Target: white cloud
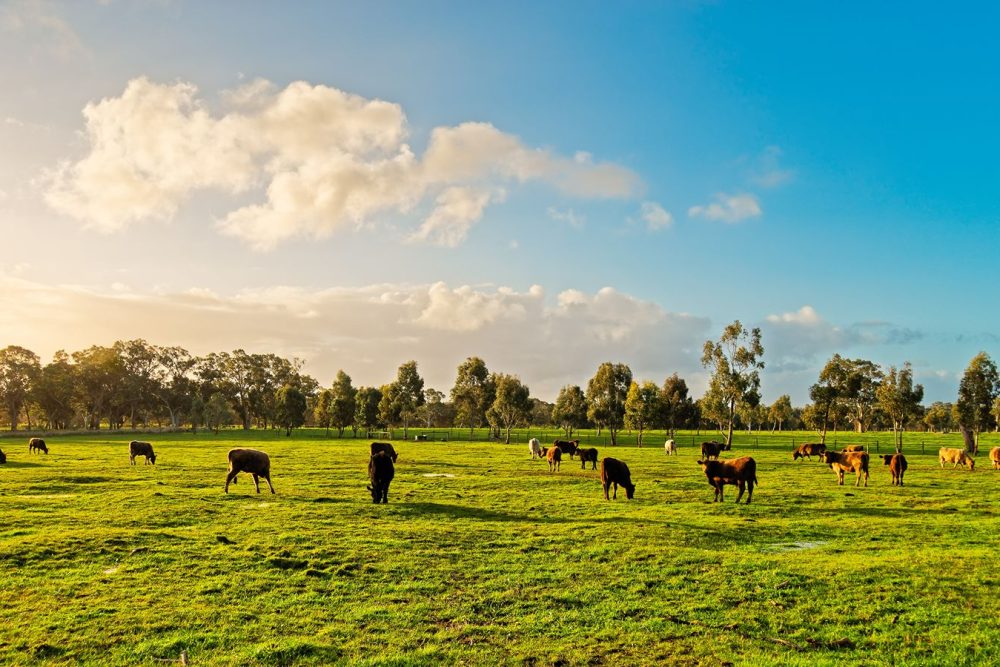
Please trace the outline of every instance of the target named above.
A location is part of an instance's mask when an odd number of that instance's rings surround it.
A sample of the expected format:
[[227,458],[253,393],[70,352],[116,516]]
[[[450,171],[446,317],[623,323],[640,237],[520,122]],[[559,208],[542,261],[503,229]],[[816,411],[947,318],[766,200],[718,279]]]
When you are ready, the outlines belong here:
[[90,56],[76,32],[51,3],[40,0],[15,0],[0,6],[0,33],[16,36],[19,41],[23,40],[23,45],[33,57],[43,54],[53,56],[63,62]]
[[280,90],[265,80],[255,80],[223,95],[225,109],[214,114],[191,83],[159,84],[140,77],[129,82],[122,95],[86,105],[84,113],[89,151],[80,160],[64,162],[50,173],[46,199],[53,208],[99,231],[114,232],[139,221],[171,219],[189,197],[201,190],[263,194],[261,201],[230,210],[218,223],[221,230],[263,251],[294,237],[324,238],[338,231],[370,225],[387,215],[413,215],[430,200],[437,203],[409,239],[453,246],[461,242],[488,205],[502,201],[506,187],[531,181],[546,184],[566,195],[585,198],[628,198],[642,191],[642,182],[634,172],[617,164],[594,162],[587,153],[565,158],[543,148],[528,148],[516,137],[483,122],[433,128],[424,154],[417,157],[409,147],[406,117],[399,105],[375,99],[368,99],[327,86],[296,82]]
[[713,221],[719,221],[733,224],[749,218],[759,217],[762,212],[757,198],[751,194],[728,195],[720,193],[714,196],[715,202],[705,205],[701,205],[690,207],[687,214],[691,217],[699,217]]
[[642,202],[640,216],[646,222],[648,230],[655,231],[668,227],[672,225],[673,219],[672,215],[668,212],[658,203],[650,201]]
[[698,354],[709,331],[708,319],[666,311],[660,306],[605,287],[594,294],[567,289],[550,302],[540,285],[522,292],[501,286],[381,285],[311,291],[293,287],[250,290],[227,296],[199,288],[175,293],[136,292],[124,285],[102,290],[77,286],[46,286],[0,272],[0,331],[7,331],[8,343],[26,345],[46,358],[58,349],[76,350],[121,339],[141,337],[160,345],[182,345],[197,354],[238,348],[300,357],[306,361],[306,371],[325,383],[342,367],[360,384],[378,384],[392,378],[399,363],[414,358],[431,387],[450,388],[457,365],[469,355],[482,356],[492,370],[518,373],[539,397],[552,400],[565,383],[584,384],[601,362],[609,360],[628,362],[637,376],[658,381],[675,370],[690,378],[699,373]]
[[772,145],[767,147],[757,159],[753,172],[750,176],[750,180],[756,185],[766,188],[777,188],[790,182],[795,178],[796,170],[784,168],[780,165],[780,159],[783,154],[781,147]]
[[548,216],[554,220],[566,223],[575,229],[582,229],[586,222],[586,217],[577,213],[572,209],[561,210],[555,207],[548,207],[547,212]]

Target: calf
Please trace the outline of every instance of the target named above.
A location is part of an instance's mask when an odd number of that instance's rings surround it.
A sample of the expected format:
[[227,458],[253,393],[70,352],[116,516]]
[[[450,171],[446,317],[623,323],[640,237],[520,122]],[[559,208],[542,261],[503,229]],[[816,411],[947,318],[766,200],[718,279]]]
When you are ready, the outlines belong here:
[[892,485],[903,486],[903,475],[908,467],[906,459],[900,452],[896,454],[890,454],[882,455],[883,460],[885,465],[889,466],[890,472],[892,476]]
[[609,489],[614,486],[612,498],[617,499],[617,490],[619,486],[625,489],[627,499],[631,500],[634,496],[635,485],[631,481],[629,468],[624,462],[610,457],[606,457],[600,461],[600,478],[602,483],[605,500],[609,500]]
[[558,471],[561,461],[561,456],[562,452],[560,447],[556,446],[547,449],[546,454],[550,472]]
[[701,445],[701,454],[703,459],[708,459],[713,458],[718,459],[719,455],[722,451],[727,451],[731,449],[731,445],[714,441],[704,442]]
[[706,475],[708,482],[714,489],[714,502],[723,502],[723,488],[726,484],[738,486],[739,491],[736,501],[737,505],[745,491],[747,492],[747,505],[751,502],[754,484],[759,484],[756,477],[756,461],[751,457],[742,457],[725,461],[714,460],[699,460],[698,463],[702,468]]
[[367,488],[371,493],[374,504],[387,503],[389,487],[394,475],[394,467],[391,455],[384,451],[380,451],[371,456],[368,467],[369,478],[371,483]]
[[827,450],[825,444],[821,443],[805,443],[796,448],[793,453],[793,461],[801,458],[805,458],[811,460],[811,456],[814,455],[818,456]]
[[539,440],[535,438],[531,438],[528,444],[529,452],[531,456],[531,459],[539,458],[543,458],[543,453],[541,445]]
[[42,452],[48,455],[48,449],[45,441],[40,438],[31,438],[29,441],[29,453],[37,451]]
[[592,470],[597,469],[598,451],[596,448],[579,448],[577,453],[581,461],[581,469],[585,469],[585,465],[588,461],[592,463]]
[[843,447],[841,451],[846,452],[861,452],[865,451],[864,445],[848,445]]
[[970,471],[974,470],[974,461],[965,450],[954,448],[940,448],[939,453],[939,461],[942,469],[946,463],[953,463],[953,469],[959,465],[966,465]]
[[991,449],[989,454],[993,469],[1000,469],[1000,446]]
[[555,440],[553,444],[554,446],[559,448],[564,454],[568,454],[572,460],[573,457],[579,448],[580,440]]
[[666,455],[677,455],[677,447],[675,442],[672,438],[665,441],[664,449]]
[[843,486],[845,472],[853,472],[857,473],[856,486],[860,486],[862,475],[864,476],[865,487],[867,487],[869,472],[869,455],[865,452],[839,452],[825,451],[820,456],[820,460],[829,465],[838,475],[838,484]]
[[373,456],[380,452],[385,452],[391,459],[394,464],[397,460],[397,454],[393,447],[390,443],[373,442],[370,446],[370,454]]
[[227,494],[230,482],[236,483],[237,475],[241,472],[246,472],[252,475],[257,493],[260,494],[259,478],[264,477],[273,495],[276,493],[270,480],[270,463],[268,455],[262,451],[251,449],[233,449],[228,452],[229,472],[226,479],[225,490]]
[[131,441],[129,444],[129,455],[131,464],[135,466],[135,460],[137,456],[141,456],[145,457],[145,464],[155,464],[156,456],[153,450],[152,443],[140,441]]

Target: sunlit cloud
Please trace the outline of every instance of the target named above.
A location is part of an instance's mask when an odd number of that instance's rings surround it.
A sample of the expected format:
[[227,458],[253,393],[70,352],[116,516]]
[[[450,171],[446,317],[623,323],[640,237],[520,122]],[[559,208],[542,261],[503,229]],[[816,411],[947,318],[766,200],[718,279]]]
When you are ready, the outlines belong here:
[[756,197],[751,194],[728,195],[720,193],[714,196],[715,201],[706,205],[699,205],[689,208],[688,213],[690,217],[703,218],[712,221],[719,221],[731,224],[737,223],[747,219],[759,217],[763,212]]

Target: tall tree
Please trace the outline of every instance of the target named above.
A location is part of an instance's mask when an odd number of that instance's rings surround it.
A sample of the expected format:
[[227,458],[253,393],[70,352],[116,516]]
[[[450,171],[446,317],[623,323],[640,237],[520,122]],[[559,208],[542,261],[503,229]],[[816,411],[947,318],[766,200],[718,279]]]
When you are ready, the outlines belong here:
[[902,435],[908,419],[919,411],[924,391],[922,385],[913,383],[912,365],[906,361],[898,371],[895,366],[890,367],[877,389],[876,394],[879,406],[892,423],[896,452],[902,452]]
[[286,384],[277,390],[275,400],[276,411],[275,418],[275,423],[286,430],[286,436],[290,436],[293,429],[300,427],[304,424],[307,405],[306,397],[301,390],[294,386]]
[[356,401],[356,407],[354,421],[355,428],[363,430],[367,436],[379,423],[379,408],[382,398],[381,392],[378,388],[372,387],[360,387],[357,392],[355,397]]
[[344,430],[352,424],[356,410],[356,397],[357,391],[352,385],[351,378],[343,370],[339,370],[331,389],[330,424],[338,430],[338,437],[342,437]]
[[78,397],[84,408],[86,429],[99,429],[103,415],[107,416],[110,428],[117,428],[120,424],[120,416],[119,403],[124,372],[119,356],[114,349],[100,346],[91,346],[90,348],[72,353],[78,379],[77,386],[79,393]]
[[586,427],[588,408],[586,398],[582,389],[575,385],[565,385],[560,391],[552,412],[552,420],[563,429],[567,438],[571,438],[575,429]]
[[655,428],[663,420],[664,410],[662,396],[659,388],[655,383],[647,381],[640,384],[633,381],[630,385],[625,403],[624,425],[637,431],[637,447],[642,447],[644,430]]
[[974,445],[972,449],[972,453],[978,453],[979,436],[982,431],[990,429],[994,399],[1000,394],[1000,379],[995,362],[984,352],[980,352],[971,360],[960,381],[956,405],[960,420],[960,424],[972,433]]
[[445,394],[437,389],[427,387],[424,391],[424,404],[421,409],[422,418],[424,419],[426,428],[430,428],[438,423],[440,419],[445,413],[445,407],[444,402]]
[[789,394],[784,394],[777,399],[770,407],[768,411],[768,421],[772,424],[771,431],[778,430],[782,430],[782,426],[792,418],[794,414]]
[[478,357],[469,357],[458,367],[456,380],[451,392],[451,398],[457,412],[456,417],[457,422],[470,428],[470,438],[475,428],[486,423],[486,412],[493,402],[495,395],[495,387],[491,386],[490,374],[484,361]]
[[511,375],[500,373],[493,376],[493,382],[495,389],[495,398],[489,412],[498,428],[504,432],[506,445],[510,443],[510,434],[513,427],[528,423],[531,415],[532,404],[530,398],[529,388],[522,383],[518,377]]
[[943,432],[951,429],[954,425],[952,415],[954,406],[950,403],[938,402],[934,402],[927,410],[923,419],[924,424],[933,432]]
[[208,401],[205,403],[204,414],[205,425],[218,435],[221,426],[227,426],[236,421],[237,416],[230,407],[230,403],[226,396],[220,392],[215,392],[210,396]]
[[61,349],[53,356],[53,361],[42,368],[33,393],[34,399],[41,408],[48,422],[48,429],[65,429],[69,428],[75,414],[74,403],[77,393],[77,379],[75,366],[70,362],[69,355]]
[[674,437],[676,429],[679,425],[684,426],[690,422],[694,414],[694,403],[689,394],[689,390],[685,380],[675,372],[665,380],[661,394],[664,424],[668,430],[670,437]]
[[158,401],[167,411],[172,427],[178,427],[185,405],[190,410],[194,409],[191,403],[192,395],[199,393],[191,376],[199,360],[182,347],[156,347],[156,365],[153,376],[152,391]]
[[11,430],[16,431],[22,409],[25,405],[40,374],[41,370],[39,357],[33,352],[25,348],[11,345],[0,350],[0,399],[5,407],[9,416]]
[[761,358],[764,352],[759,328],[749,329],[744,328],[740,321],[736,320],[725,328],[718,342],[706,341],[703,348],[702,365],[711,372],[710,389],[716,393],[726,407],[726,422],[727,444],[731,444],[733,427],[737,408],[741,402],[748,401],[754,404],[759,403],[760,371],[764,369],[765,365]]
[[[325,429],[327,437],[329,436],[331,421],[333,395],[331,389],[325,389],[319,393],[315,403],[313,413],[314,419],[317,425]],[[352,413],[351,418],[353,423],[354,416]]]
[[625,404],[629,388],[632,383],[632,371],[626,364],[606,362],[600,365],[594,377],[589,380],[586,395],[588,406],[588,419],[608,429],[612,446],[617,445],[617,434],[624,424]]

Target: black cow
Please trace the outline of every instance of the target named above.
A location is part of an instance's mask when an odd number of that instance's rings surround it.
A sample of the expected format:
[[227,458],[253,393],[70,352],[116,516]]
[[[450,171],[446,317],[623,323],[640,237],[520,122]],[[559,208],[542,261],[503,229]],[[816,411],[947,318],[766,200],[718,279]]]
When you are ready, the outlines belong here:
[[371,493],[373,500],[375,504],[388,502],[388,493],[390,484],[394,476],[394,467],[392,459],[388,453],[382,451],[372,455],[369,462],[368,469],[369,478],[371,483],[367,488]]

